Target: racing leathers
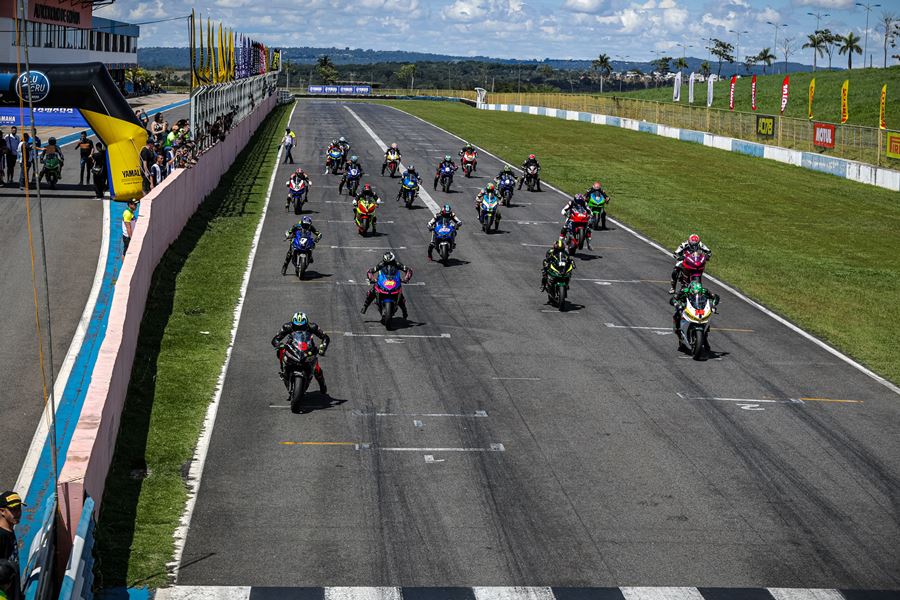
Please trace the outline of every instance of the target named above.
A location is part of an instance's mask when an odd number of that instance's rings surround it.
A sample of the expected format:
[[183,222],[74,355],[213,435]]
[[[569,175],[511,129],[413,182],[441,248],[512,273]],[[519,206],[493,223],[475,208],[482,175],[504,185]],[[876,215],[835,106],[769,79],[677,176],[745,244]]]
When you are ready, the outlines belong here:
[[[311,181],[306,174],[300,175],[295,172],[291,176],[289,180],[286,184],[289,188],[291,184],[297,185],[302,182],[305,182],[307,189],[311,186]],[[290,205],[290,195],[285,204],[285,208],[288,208]]]
[[523,175],[519,178],[518,189],[521,189],[523,184],[525,181],[529,166],[537,166],[536,187],[537,191],[541,191],[540,180],[540,173],[541,167],[539,162],[536,158],[534,159],[529,158],[524,161],[522,165]]
[[384,157],[384,161],[381,168],[381,175],[383,176],[388,165],[389,161],[394,160],[399,164],[401,158],[401,154],[399,148],[388,148],[385,152]]
[[[438,212],[434,216],[427,225],[428,230],[432,232],[432,236],[427,251],[429,261],[433,260],[433,251],[436,245],[434,232],[435,226],[439,221],[446,220],[452,221],[457,231],[458,231],[462,224],[453,211],[448,215]],[[455,248],[455,239],[450,247]]]
[[[280,348],[284,339],[288,336],[295,333],[299,333],[308,339],[309,342],[313,342],[313,336],[323,340],[317,349],[319,353],[324,355],[330,342],[329,336],[316,325],[318,324],[310,322],[304,325],[295,325],[291,322],[287,322],[281,328],[271,341],[272,346],[279,349],[278,355],[280,371],[279,375],[284,380],[285,386],[289,389],[290,383],[285,377],[285,358],[283,350]],[[327,394],[327,388],[323,372],[317,360],[313,373],[322,394]]]
[[706,245],[699,241],[693,245],[688,239],[679,245],[673,253],[673,257],[676,261],[675,266],[672,272],[671,277],[672,284],[669,293],[674,294],[683,263],[684,255],[687,252],[692,252],[698,250],[706,255],[707,259],[711,258],[711,251]]
[[445,160],[440,163],[437,168],[434,179],[434,183],[433,187],[436,191],[440,177],[442,169],[449,166],[452,170],[451,172],[455,172],[459,167],[451,160],[447,161]]
[[[548,281],[548,269],[551,263],[557,263],[561,260],[571,260],[571,259],[563,244],[559,240],[547,251],[543,261],[541,273],[542,275],[541,286],[540,291],[545,291]],[[573,268],[575,266],[573,261]]]
[[[296,223],[286,234],[286,239],[292,240],[298,232],[305,231],[314,236],[315,241],[318,242],[321,238],[321,234],[314,225],[310,224]],[[288,248],[284,263],[282,269],[282,276],[286,275],[287,268],[290,263],[294,253],[293,243],[292,241]],[[309,255],[309,263],[311,264],[315,261],[311,252]]]
[[[355,165],[359,169],[361,178],[364,170],[360,162],[358,160],[354,163],[347,163],[347,167],[345,170],[339,183],[339,195],[342,191],[343,187],[349,183],[348,178],[348,172],[351,167]],[[349,184],[348,189],[349,191]]]
[[472,171],[477,173],[477,152],[475,148],[471,144],[467,144],[469,145],[464,146],[458,154],[461,158],[468,153],[472,155]]
[[[388,261],[383,260],[367,271],[367,277],[370,281],[374,281],[378,273],[387,267],[392,266],[404,273],[404,280],[407,282],[412,275],[412,269],[395,259]],[[361,309],[361,314],[365,314],[369,306],[376,299],[376,291],[373,283],[366,295],[363,306]],[[401,293],[398,305],[401,311],[403,320],[407,319],[407,311],[405,295]]]
[[[673,315],[673,325],[677,328],[680,322],[681,314],[685,307],[689,296],[698,292],[696,288],[692,291],[688,287],[684,287],[674,296],[669,299],[670,304],[675,307],[675,311]],[[710,294],[708,290],[704,287],[700,286],[698,291],[709,298],[712,306],[712,311],[717,313],[717,308],[720,298],[718,294]]]

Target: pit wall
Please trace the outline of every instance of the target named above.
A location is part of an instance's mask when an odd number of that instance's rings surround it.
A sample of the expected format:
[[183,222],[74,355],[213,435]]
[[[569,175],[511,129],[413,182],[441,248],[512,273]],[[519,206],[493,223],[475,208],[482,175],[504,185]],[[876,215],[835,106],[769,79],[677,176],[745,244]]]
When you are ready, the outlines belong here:
[[546,107],[480,103],[477,108],[487,110],[522,113],[617,127],[644,132],[716,148],[789,164],[807,169],[826,173],[865,184],[878,186],[893,191],[900,191],[900,172],[864,163],[807,152],[800,151],[720,136],[698,131],[681,129],[664,125],[631,119],[592,113]]
[[86,499],[94,499],[94,516],[99,514],[106,479],[114,451],[137,343],[140,326],[153,273],[164,253],[180,234],[188,220],[208,194],[214,190],[239,153],[276,104],[276,97],[272,95],[259,102],[255,111],[235,126],[222,141],[203,154],[193,168],[176,171],[142,199],[129,248],[117,279],[104,340],[100,348],[80,417],[67,453],[58,484],[59,513],[61,518],[60,542],[74,540]]

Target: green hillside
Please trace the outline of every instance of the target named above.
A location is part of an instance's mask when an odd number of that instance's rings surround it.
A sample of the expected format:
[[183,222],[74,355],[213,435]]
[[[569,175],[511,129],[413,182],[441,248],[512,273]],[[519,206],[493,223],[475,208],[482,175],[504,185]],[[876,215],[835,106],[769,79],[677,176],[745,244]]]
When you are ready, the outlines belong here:
[[[851,71],[821,71],[814,73],[791,73],[789,102],[785,114],[791,117],[807,119],[807,97],[810,79],[815,75],[816,83],[813,106],[813,115],[817,121],[840,122],[840,89],[844,79],[849,79],[849,124],[878,127],[880,94],[882,85],[887,84],[886,119],[888,128],[900,131],[900,65],[885,69],[855,69]],[[771,75],[759,75],[757,82],[757,114],[779,114],[783,74]],[[673,88],[669,86],[621,93],[611,92],[602,95],[671,102]],[[735,110],[751,112],[751,77],[743,77],[737,80],[735,91]],[[715,83],[713,108],[728,109],[729,79]],[[706,83],[695,83],[695,105],[705,106],[706,94]],[[688,90],[686,82],[682,89],[682,104],[687,102]]]

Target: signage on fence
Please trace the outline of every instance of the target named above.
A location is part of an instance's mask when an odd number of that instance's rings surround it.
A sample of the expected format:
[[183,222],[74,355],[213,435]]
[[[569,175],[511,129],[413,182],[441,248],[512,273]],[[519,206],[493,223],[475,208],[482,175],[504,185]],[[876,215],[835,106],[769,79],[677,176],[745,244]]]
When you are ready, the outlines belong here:
[[753,74],[751,82],[751,109],[756,112],[757,109],[757,78],[756,74]]
[[892,133],[886,134],[887,142],[886,153],[888,157],[900,159],[900,134]]
[[781,114],[783,115],[786,108],[788,102],[790,77],[789,75],[786,75],[784,79],[782,84],[781,107]]
[[848,111],[848,97],[849,79],[843,82],[841,89],[841,125],[847,122],[849,114]]
[[823,123],[814,123],[814,138],[813,142],[814,146],[825,148],[835,148],[835,125]]
[[885,113],[886,95],[886,84],[884,84],[881,91],[880,101],[879,120],[879,128],[885,131],[886,127]]
[[758,136],[763,137],[770,138],[774,137],[775,117],[766,115],[757,115],[756,122],[756,132]]
[[371,86],[366,85],[362,86],[344,86],[322,85],[308,85],[308,94],[330,94],[353,95],[367,95],[371,94]]
[[735,89],[737,77],[736,75],[733,75],[730,82],[729,103],[729,109],[733,111],[734,109]]
[[[76,127],[87,128],[87,124],[79,111],[74,108],[42,108],[34,107],[34,127]],[[0,127],[15,126],[21,127],[30,125],[30,119],[27,107],[24,112],[24,126],[20,118],[22,114],[18,108],[10,107],[2,107],[0,111]]]

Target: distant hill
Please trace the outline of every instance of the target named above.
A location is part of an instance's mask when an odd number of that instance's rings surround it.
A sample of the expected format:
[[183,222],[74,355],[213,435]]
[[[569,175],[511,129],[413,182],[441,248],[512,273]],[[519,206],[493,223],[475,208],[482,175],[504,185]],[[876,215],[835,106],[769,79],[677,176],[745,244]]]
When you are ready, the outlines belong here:
[[[461,56],[397,50],[390,51],[354,49],[348,48],[292,47],[282,49],[284,59],[297,64],[313,64],[321,55],[328,55],[334,64],[339,65],[359,64],[433,62],[484,62],[498,64],[537,64],[546,65],[554,69],[573,70],[585,70],[590,68],[591,60],[570,60],[546,58],[539,61],[531,60],[505,59],[483,56]],[[170,67],[177,69],[185,69],[189,67],[189,49],[182,47],[147,47],[138,49],[138,61],[141,66],[151,69]],[[638,69],[646,73],[653,71],[652,65],[648,62],[633,62],[613,61],[613,69],[617,71]],[[745,74],[742,64],[722,64],[722,75]],[[806,71],[810,70],[810,66],[794,62],[787,62],[787,72]],[[689,70],[699,71],[704,59],[688,57]],[[717,69],[717,63],[712,59],[709,64],[714,73]],[[784,63],[778,62],[779,71],[784,71]],[[762,67],[756,67],[753,72],[762,74]]]

